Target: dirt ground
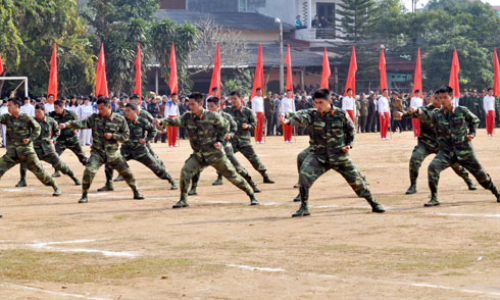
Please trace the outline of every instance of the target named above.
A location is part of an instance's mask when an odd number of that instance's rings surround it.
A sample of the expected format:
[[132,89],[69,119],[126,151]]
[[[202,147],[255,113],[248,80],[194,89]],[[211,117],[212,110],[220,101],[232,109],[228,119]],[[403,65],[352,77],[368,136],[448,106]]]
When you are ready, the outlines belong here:
[[[410,132],[394,135],[391,141],[381,142],[378,134],[358,134],[351,157],[370,181],[373,194],[389,211],[384,214],[372,214],[367,203],[357,197],[341,176],[331,171],[319,179],[311,190],[311,217],[291,219],[299,204],[291,202],[298,191],[292,187],[297,180],[296,155],[307,146],[308,137],[298,137],[295,144],[285,144],[280,137],[267,138],[266,144],[254,146],[276,184],[262,184],[262,178],[239,153],[240,159],[263,190],[258,196],[261,206],[250,207],[247,196],[225,180],[223,187],[210,186],[216,175],[213,169],[203,171],[197,197],[190,197],[190,208],[172,211],[171,207],[178,199],[180,191],[170,191],[168,182],[159,180],[144,166],[131,161],[140,189],[147,199],[142,201],[132,200],[132,193],[124,182],[115,183],[115,192],[95,193],[104,184],[104,169],[100,170],[91,188],[90,203],[77,204],[81,191],[67,176],[57,179],[64,194],[54,199],[51,187],[44,187],[30,172],[27,188],[14,188],[20,172],[16,166],[0,180],[0,211],[4,216],[0,221],[0,299],[335,299],[479,299],[500,298],[500,206],[488,190],[469,191],[464,182],[449,169],[442,173],[440,185],[441,207],[424,208],[423,204],[428,200],[427,169],[431,156],[424,162],[418,182],[418,193],[410,196],[403,195],[409,185],[408,163],[415,141]],[[479,159],[500,185],[499,137],[489,138],[481,129],[474,143]],[[180,148],[167,148],[164,143],[153,146],[177,180],[183,163],[191,152],[188,142],[182,140]],[[73,153],[66,151],[62,157],[78,174],[84,171]],[[49,172],[54,171],[44,163]]]

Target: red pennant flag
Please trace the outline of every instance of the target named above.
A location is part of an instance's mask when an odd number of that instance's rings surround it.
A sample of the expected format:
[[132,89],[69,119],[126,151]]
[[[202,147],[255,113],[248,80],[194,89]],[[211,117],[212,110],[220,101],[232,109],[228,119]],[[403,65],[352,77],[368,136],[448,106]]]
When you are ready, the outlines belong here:
[[101,44],[101,48],[97,66],[96,77],[96,97],[97,97],[101,95],[109,98],[107,83],[105,67],[104,46],[105,45]]
[[255,74],[254,80],[253,87],[250,100],[257,94],[256,92],[257,88],[261,88],[263,91],[264,87],[264,71],[263,60],[262,47],[263,46],[259,45],[259,49]]
[[357,69],[357,60],[356,55],[355,48],[353,45],[352,49],[352,53],[351,57],[349,70],[347,79],[346,84],[344,96],[347,96],[347,93],[348,89],[352,89],[353,93],[354,96],[355,94],[355,90],[356,90],[355,86],[355,82]]
[[220,49],[219,44],[217,44],[216,57],[215,56],[214,68],[213,72],[210,86],[208,95],[211,95],[213,87],[217,87],[218,88],[218,92],[217,97],[220,98],[221,88],[221,72],[220,53]]
[[457,52],[455,47],[454,51],[452,64],[450,76],[449,85],[454,91],[454,98],[459,98],[460,96],[460,92],[458,75],[460,71],[460,69],[458,57]]
[[325,89],[329,89],[329,79],[331,75],[331,73],[329,61],[326,47],[324,49],[324,55],[322,69],[322,76],[321,83],[320,87]]
[[142,73],[141,54],[141,48],[140,44],[138,44],[137,57],[136,56],[135,66],[136,70],[135,79],[135,88],[133,93],[139,96],[140,102],[142,101]]
[[[47,96],[47,101],[49,95],[53,95],[54,96],[53,100],[57,100],[58,90],[58,82],[57,61],[57,47],[55,43],[54,46],[50,66],[51,64],[51,67],[49,79],[48,91]],[[53,101],[52,102],[49,104],[53,104]]]
[[500,97],[500,65],[499,60],[497,54],[496,48],[495,46],[494,53],[494,95]]
[[287,66],[287,71],[286,86],[286,90],[292,90],[292,94],[293,92],[293,76],[292,72],[291,55],[290,45],[288,43],[288,49],[286,57],[284,62]]
[[169,87],[171,92],[171,96],[173,93],[178,94],[178,80],[177,73],[176,58],[175,45],[176,44],[172,43],[170,58],[169,64],[170,68]]
[[380,79],[380,88],[381,92],[385,89],[389,88],[388,87],[387,82],[386,67],[386,63],[384,49],[382,46],[379,63]]
[[2,58],[1,57],[1,53],[0,55],[0,74],[2,74],[4,70],[3,67]]
[[420,48],[418,48],[417,58],[415,71],[414,78],[414,83],[412,96],[415,96],[415,92],[416,90],[420,90],[422,93],[422,80],[421,61],[421,55]]

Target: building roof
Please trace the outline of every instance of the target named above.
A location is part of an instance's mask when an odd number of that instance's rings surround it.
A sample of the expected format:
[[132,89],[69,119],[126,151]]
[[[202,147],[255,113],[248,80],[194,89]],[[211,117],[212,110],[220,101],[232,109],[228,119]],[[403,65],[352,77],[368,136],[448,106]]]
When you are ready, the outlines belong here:
[[[275,22],[275,19],[258,13],[239,13],[231,12],[211,13],[183,10],[175,10],[159,9],[157,15],[157,20],[168,19],[178,23],[192,23],[209,18],[214,22],[214,24],[223,27],[244,30],[269,31],[279,31],[279,24]],[[293,25],[287,23],[283,23],[283,31],[289,31],[295,29]]]

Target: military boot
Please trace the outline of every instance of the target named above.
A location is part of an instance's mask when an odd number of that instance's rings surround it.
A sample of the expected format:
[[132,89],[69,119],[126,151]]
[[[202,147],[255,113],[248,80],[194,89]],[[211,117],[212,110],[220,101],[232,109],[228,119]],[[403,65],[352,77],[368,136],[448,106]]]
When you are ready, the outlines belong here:
[[370,196],[366,198],[367,202],[369,203],[372,208],[372,212],[379,213],[383,213],[385,212],[385,208],[384,210],[383,206],[373,199],[373,196]]
[[60,172],[59,170],[56,170],[52,176],[54,178],[56,178],[61,177]]
[[474,191],[472,190],[477,190],[477,186],[475,185],[471,179],[467,179],[466,182],[467,185],[469,190]]
[[60,189],[59,188],[57,184],[56,183],[53,187],[54,190],[53,195],[55,197],[60,196],[62,194]]
[[270,178],[265,172],[262,176],[263,176],[263,182],[266,184],[273,184],[276,182]]
[[298,183],[294,185],[293,188],[297,188],[297,190],[300,186],[300,184]]
[[251,195],[250,198],[250,205],[253,206],[258,205],[260,204],[256,197],[254,196],[256,195]]
[[223,178],[221,174],[218,174],[218,176],[216,180],[217,181],[215,181],[211,184],[214,186],[218,186],[223,184]]
[[16,185],[16,187],[25,187],[27,186],[25,178],[22,178]]
[[297,217],[310,216],[310,212],[308,206],[308,189],[301,187],[300,186],[300,191],[301,205],[298,211],[291,216],[293,217]]
[[114,182],[119,182],[124,181],[123,177],[120,175],[118,177],[114,179]]
[[301,198],[300,193],[293,199],[293,202],[301,202]]
[[138,190],[134,190],[133,195],[133,199],[138,200],[144,200],[145,198]]
[[438,200],[437,195],[432,195],[431,200],[424,204],[424,207],[428,207],[437,206],[441,204]]
[[406,190],[406,195],[415,194],[417,192],[416,187],[416,183],[411,183],[411,184],[407,191]]
[[76,186],[80,186],[81,184],[80,180],[72,173],[67,175],[71,176],[70,177],[74,182]]
[[248,175],[247,181],[252,188],[255,194],[256,193],[260,193],[261,191],[261,189],[257,187],[256,183],[252,180],[252,178]]
[[101,188],[100,188],[96,191],[101,192],[110,191],[114,191],[113,185],[112,182],[106,182],[105,186]]
[[177,190],[178,188],[177,183],[176,183],[174,178],[167,172],[166,171],[162,177],[162,179],[168,180],[171,185],[170,191],[171,190]]
[[181,195],[181,199],[174,205],[173,206],[172,208],[175,209],[184,208],[189,206],[189,205],[186,198],[182,196]]
[[492,180],[490,191],[491,189],[491,191],[495,196],[497,198],[497,202],[500,203],[500,194],[497,189],[495,184],[494,184]]
[[197,195],[197,193],[196,186],[192,186],[188,193],[189,196],[193,196]]
[[78,202],[79,203],[88,203],[88,199],[87,192],[83,192],[81,198]]

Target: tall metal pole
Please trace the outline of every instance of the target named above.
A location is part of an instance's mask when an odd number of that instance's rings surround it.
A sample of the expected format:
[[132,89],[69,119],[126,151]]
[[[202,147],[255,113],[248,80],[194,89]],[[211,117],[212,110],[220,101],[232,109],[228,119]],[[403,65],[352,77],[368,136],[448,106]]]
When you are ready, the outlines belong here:
[[280,39],[279,37],[280,43],[280,93],[282,94],[284,91],[284,58],[283,39],[283,24],[281,20],[280,19],[276,19],[279,23]]

